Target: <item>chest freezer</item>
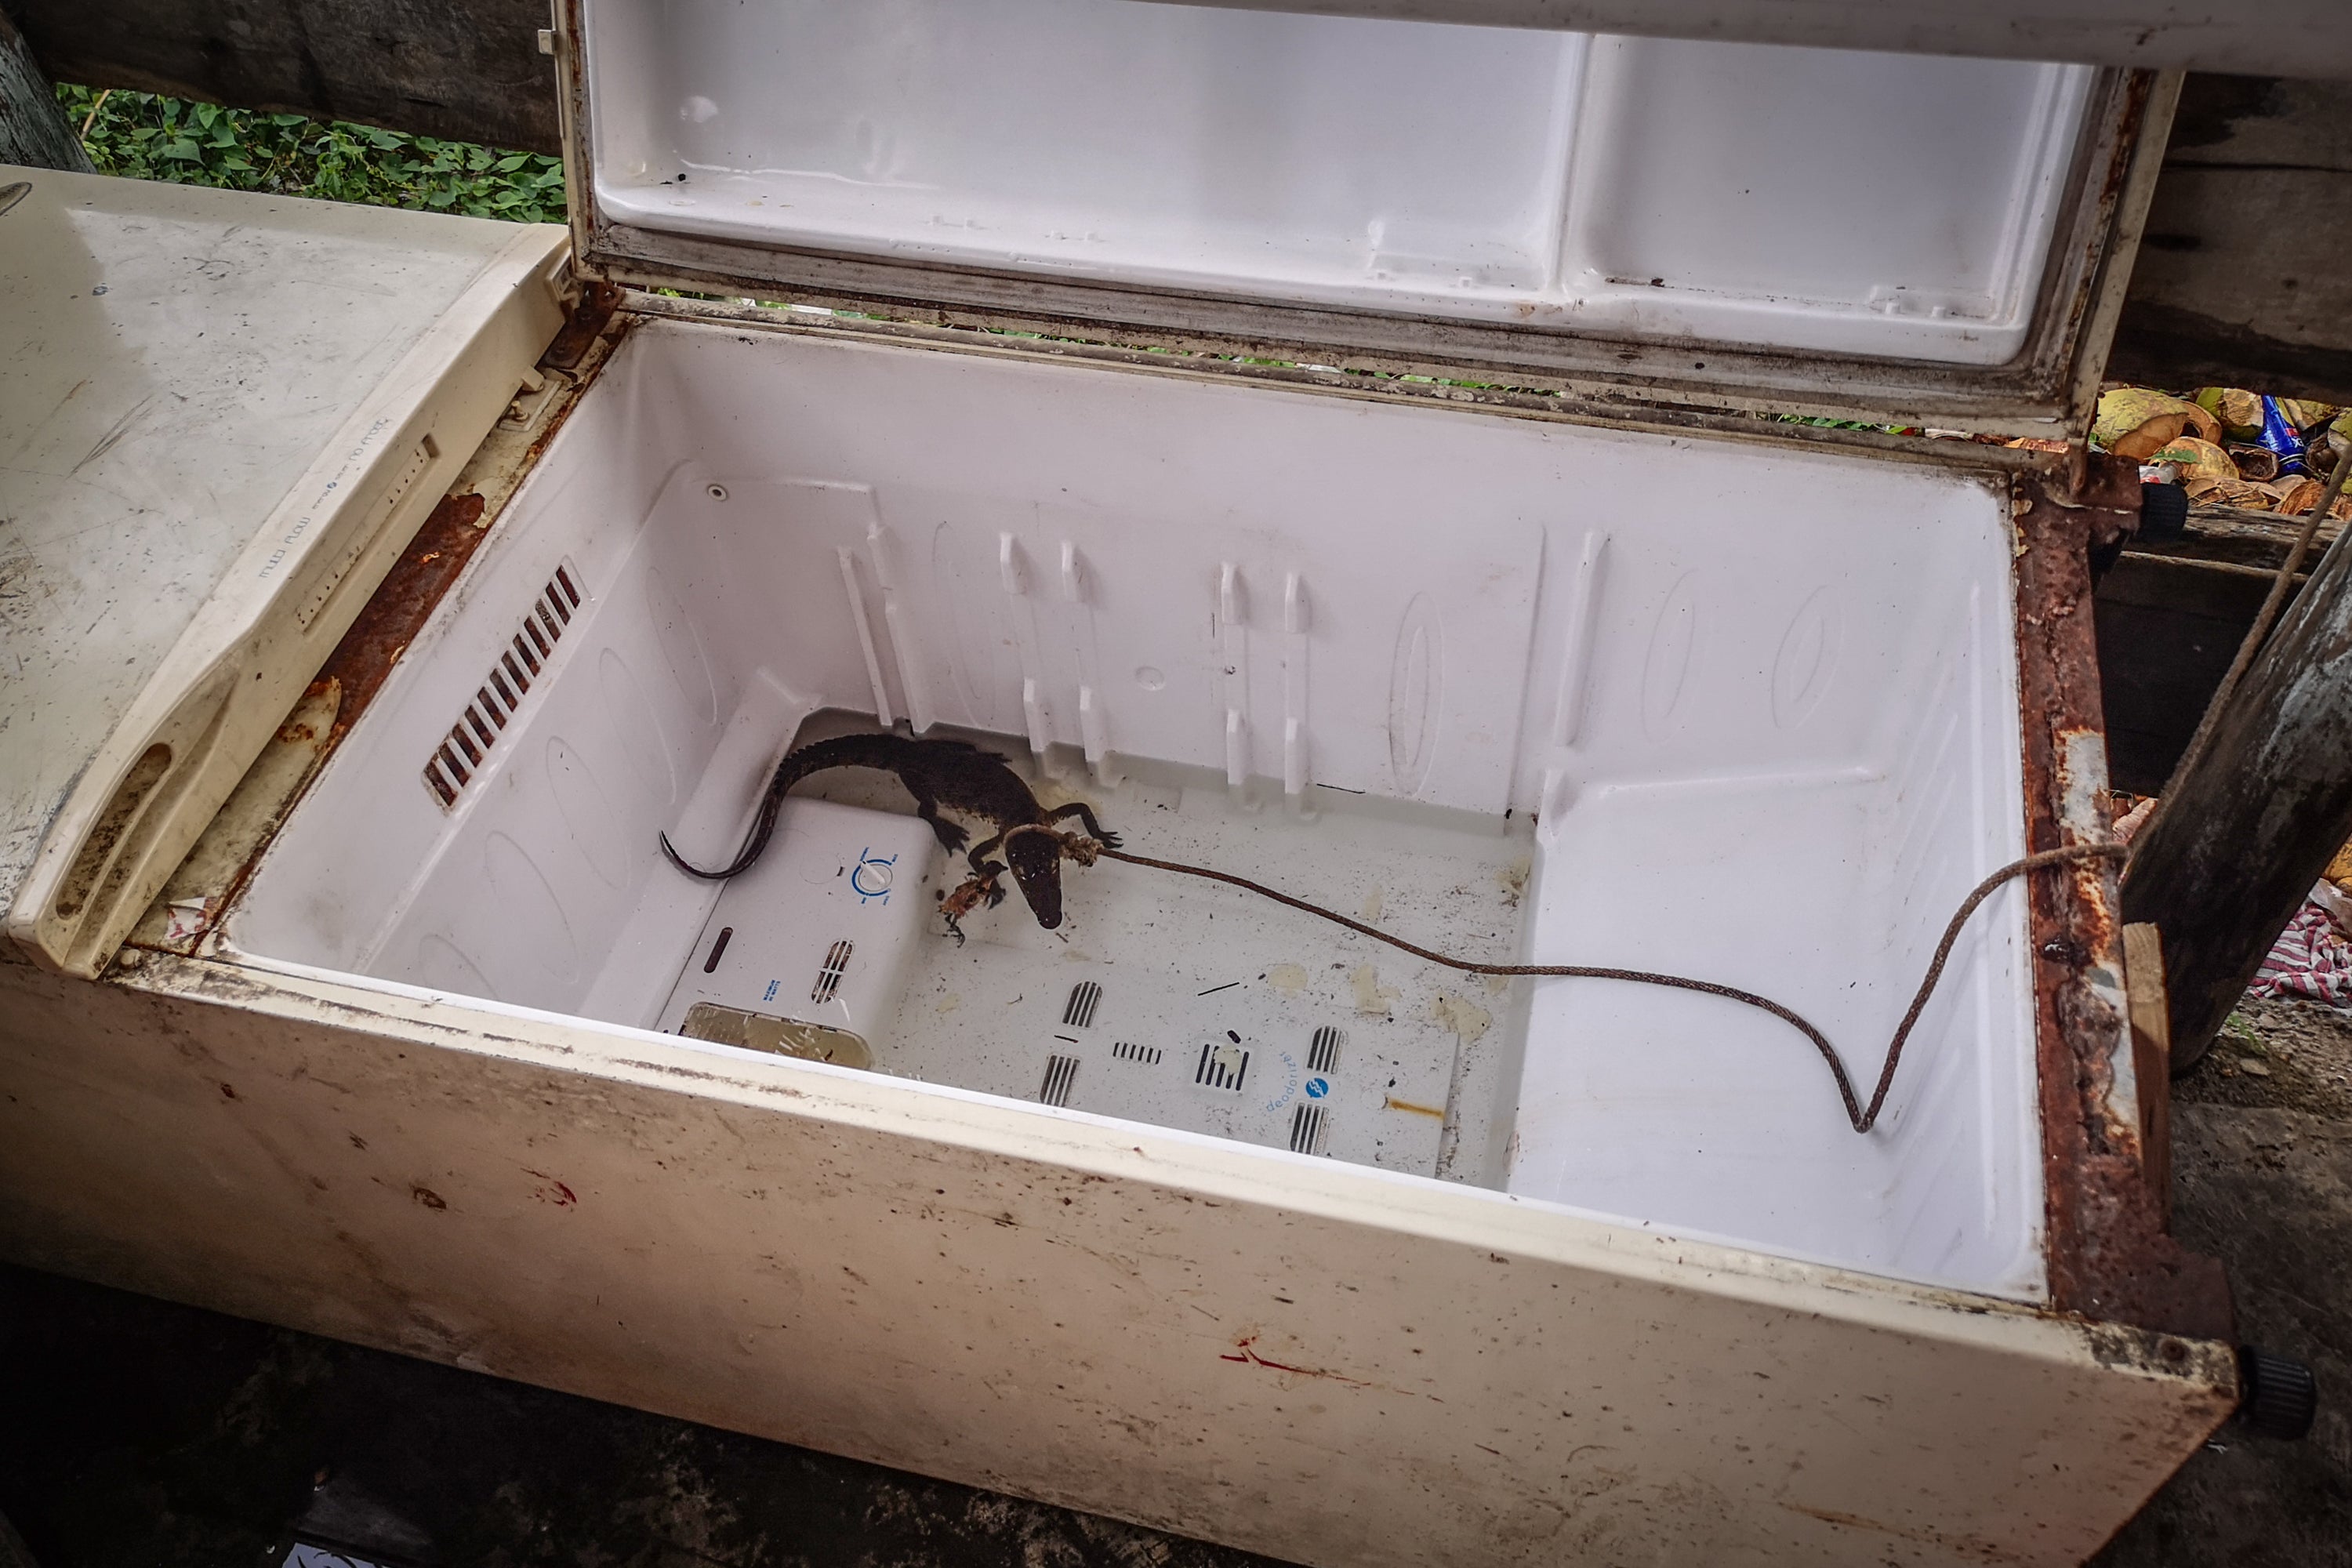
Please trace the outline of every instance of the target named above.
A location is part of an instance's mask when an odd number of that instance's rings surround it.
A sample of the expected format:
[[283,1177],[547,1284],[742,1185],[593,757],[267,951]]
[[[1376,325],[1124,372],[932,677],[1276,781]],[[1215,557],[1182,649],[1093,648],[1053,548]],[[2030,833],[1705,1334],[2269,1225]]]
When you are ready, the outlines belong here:
[[[793,791],[758,863],[724,883],[679,873],[731,856],[789,751],[855,736],[968,744],[1049,810],[1083,805],[1129,853],[1247,878],[1425,949],[1483,963],[1662,970],[1770,997],[1816,1023],[1864,1089],[1955,905],[1995,867],[2106,831],[2084,543],[2129,526],[2137,477],[1998,439],[2081,433],[2174,84],[2086,69],[1077,1],[762,9],[589,0],[557,11],[574,217],[570,233],[26,171],[0,174],[5,322],[7,962],[0,963],[0,1247],[32,1264],[1314,1563],[2076,1561],[2109,1535],[2232,1408],[2237,1384],[2219,1274],[2167,1237],[2108,865],[2086,860],[2005,885],[1967,927],[1866,1133],[1801,1034],[1725,997],[1611,981],[1463,973],[1241,889],[1110,858],[1060,867],[1058,920],[1021,894],[943,919],[967,871],[888,773],[833,770]],[[1901,438],[1850,423],[1937,425],[1993,440]]]

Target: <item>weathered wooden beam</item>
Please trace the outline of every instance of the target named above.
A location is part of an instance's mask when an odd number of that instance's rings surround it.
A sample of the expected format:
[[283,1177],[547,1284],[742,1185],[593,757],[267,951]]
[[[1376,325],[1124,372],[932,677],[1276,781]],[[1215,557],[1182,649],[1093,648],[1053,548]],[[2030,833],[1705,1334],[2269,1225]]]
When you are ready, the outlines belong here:
[[1662,37],[2025,59],[2064,59],[2141,68],[2191,68],[2291,75],[2352,75],[2352,32],[2344,27],[2340,0],[1888,0],[1826,5],[1810,0],[1192,0],[1234,7]]
[[2200,1058],[2289,920],[2352,830],[2352,549],[2340,535],[2286,612],[2220,716],[2204,752],[2172,786],[2158,815],[2138,839],[2123,887],[2125,919],[2159,927],[2170,999],[2170,1037],[2175,1066],[2183,1067]]
[[5,13],[0,11],[0,163],[90,173],[91,163],[75,133],[59,112],[50,83]]
[[247,108],[354,121],[432,136],[551,153],[559,149],[552,63],[537,52],[537,32],[550,24],[548,0],[9,0],[36,54],[54,79],[156,92]]
[[2252,621],[2275,574],[2254,567],[2151,554],[2127,551],[2099,581],[2095,599],[2096,633],[2111,783],[2117,788],[2146,795],[2162,790]]
[[2235,385],[2340,403],[2352,399],[2352,83],[2194,76],[2186,83],[2110,358],[2112,378],[2184,389],[2209,384]]

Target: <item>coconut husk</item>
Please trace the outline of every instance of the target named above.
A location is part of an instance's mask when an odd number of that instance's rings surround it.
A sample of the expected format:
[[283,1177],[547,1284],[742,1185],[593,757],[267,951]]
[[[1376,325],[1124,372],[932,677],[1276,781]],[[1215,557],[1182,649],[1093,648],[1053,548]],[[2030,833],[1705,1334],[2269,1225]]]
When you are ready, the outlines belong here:
[[2143,459],[2178,464],[2182,471],[2184,484],[2198,480],[2239,482],[2242,477],[2231,456],[2217,444],[2192,437],[2181,436],[2168,442],[2157,452]]
[[2146,388],[2120,387],[2101,395],[2093,428],[2094,440],[2107,451],[2136,460],[2146,460],[2159,447],[2191,430],[2200,438],[2219,442],[2221,433],[2212,414],[2196,405],[2167,394]]
[[2307,478],[2297,478],[2270,486],[2276,495],[2278,511],[2298,515],[2305,514],[2316,504],[2325,487],[2320,481]]
[[[2263,420],[2260,395],[2239,388],[2208,387],[2199,390],[2194,398],[2195,404],[2215,416],[2226,434],[2245,434],[2258,432]],[[2199,433],[2203,438],[2219,441],[2224,437]]]
[[2260,446],[2241,446],[2228,448],[2229,455],[2237,467],[2242,477],[2257,483],[2272,480],[2278,477],[2282,460],[2277,453]]
[[2326,421],[2337,413],[2336,406],[2311,400],[2298,399],[2277,399],[2283,416],[2298,431],[2307,430]]

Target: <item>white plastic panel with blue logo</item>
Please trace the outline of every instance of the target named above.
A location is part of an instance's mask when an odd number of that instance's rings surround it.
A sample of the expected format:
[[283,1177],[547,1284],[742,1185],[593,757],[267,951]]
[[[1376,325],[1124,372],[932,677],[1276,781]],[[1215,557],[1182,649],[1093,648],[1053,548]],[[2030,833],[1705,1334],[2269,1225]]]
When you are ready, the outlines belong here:
[[771,845],[760,863],[726,884],[662,1014],[661,1029],[703,1035],[687,1025],[699,1003],[705,1018],[716,1008],[736,1019],[784,1021],[843,1031],[871,1042],[898,1004],[931,899],[940,850],[929,828],[917,818],[825,801],[795,799],[780,817]]

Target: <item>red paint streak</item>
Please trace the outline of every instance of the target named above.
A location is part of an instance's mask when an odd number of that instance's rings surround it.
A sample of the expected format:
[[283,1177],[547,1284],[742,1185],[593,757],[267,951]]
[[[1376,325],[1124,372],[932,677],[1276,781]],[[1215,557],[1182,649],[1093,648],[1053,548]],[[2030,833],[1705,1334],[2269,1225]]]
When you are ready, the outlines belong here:
[[552,1202],[558,1206],[574,1206],[577,1201],[574,1193],[565,1183],[544,1173],[527,1169],[526,1173],[551,1185],[558,1195],[552,1197],[543,1189],[535,1194],[542,1201]]
[[1327,1370],[1308,1368],[1274,1362],[1257,1354],[1254,1348],[1257,1336],[1254,1334],[1236,1342],[1236,1353],[1221,1354],[1220,1360],[1287,1373],[1333,1380],[1350,1386],[1371,1387],[1376,1385]]

